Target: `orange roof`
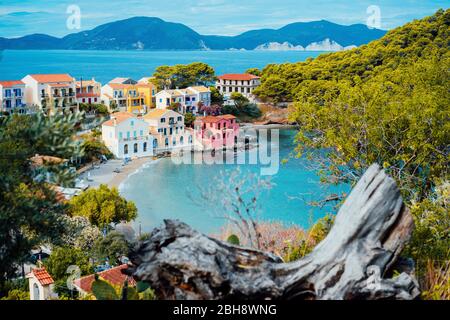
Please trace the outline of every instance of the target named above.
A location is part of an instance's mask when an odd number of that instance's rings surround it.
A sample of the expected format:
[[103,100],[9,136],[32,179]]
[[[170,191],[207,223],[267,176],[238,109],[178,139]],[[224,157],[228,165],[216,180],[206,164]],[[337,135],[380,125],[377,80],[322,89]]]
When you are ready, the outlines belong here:
[[224,120],[229,120],[236,119],[236,117],[228,114],[228,115],[217,116],[213,116],[197,117],[196,121],[200,121],[206,123],[213,123],[218,122]]
[[225,74],[223,75],[218,77],[218,79],[227,80],[232,80],[245,81],[257,79],[260,79],[260,77],[249,74]]
[[20,80],[11,80],[9,81],[0,81],[0,85],[4,87],[11,87],[17,85],[24,85],[24,83]]
[[[126,275],[122,273],[122,270],[126,270],[129,266],[125,264],[120,266],[107,270],[98,273],[98,276],[104,280],[115,286],[122,286],[127,279],[128,281],[128,286],[135,286],[136,282],[133,278]],[[95,275],[93,274],[74,280],[74,285],[80,289],[84,292],[88,293],[92,291],[92,284],[95,280]]]
[[134,118],[135,117],[133,114],[126,112],[119,112],[111,114],[111,119],[103,123],[103,125],[108,126],[114,126],[114,119],[115,119],[117,124],[118,124],[130,118]]
[[110,86],[113,89],[117,90],[118,89],[125,89],[130,87],[134,85],[127,84],[115,83],[110,83],[106,85]]
[[45,83],[64,82],[70,82],[74,81],[73,77],[72,77],[68,74],[34,74],[30,76],[40,83]]
[[46,270],[45,268],[36,268],[38,269],[33,269],[30,274],[34,275],[41,285],[49,285],[54,283],[54,281],[50,275]]

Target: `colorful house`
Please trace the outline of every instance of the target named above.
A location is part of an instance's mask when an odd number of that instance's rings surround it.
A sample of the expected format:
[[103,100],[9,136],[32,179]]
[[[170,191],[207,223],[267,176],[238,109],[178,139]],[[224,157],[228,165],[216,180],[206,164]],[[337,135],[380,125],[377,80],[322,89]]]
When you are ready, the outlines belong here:
[[226,100],[230,100],[231,94],[234,93],[240,93],[252,101],[254,100],[253,92],[261,83],[260,77],[254,75],[248,74],[225,74],[217,77],[216,86],[217,90],[223,95]]
[[238,143],[239,127],[236,117],[232,115],[222,115],[220,116],[214,116],[198,117],[194,123],[195,141],[201,143],[204,149],[220,149],[234,147]]
[[149,134],[148,125],[142,118],[137,117],[133,114],[125,112],[112,113],[111,119],[102,124],[102,140],[115,157],[120,159],[138,157],[136,158],[153,156],[153,142],[154,138]]
[[171,110],[157,109],[151,111],[143,117],[144,121],[147,123],[150,134],[155,137],[154,145],[155,153],[173,150],[173,148],[186,146],[187,144],[192,143],[192,134],[187,133],[185,130],[184,117],[183,115]]
[[7,112],[11,114],[15,113],[24,114],[28,112],[27,107],[24,101],[25,83],[20,80],[15,80],[11,81],[0,81],[0,112]]
[[101,84],[93,79],[91,80],[82,80],[76,82],[76,98],[78,103],[89,104],[97,104],[101,103]]
[[132,113],[137,115],[146,113],[153,107],[153,97],[156,92],[156,88],[153,84],[147,83],[149,84],[139,83],[133,84],[111,83],[111,82],[101,88],[101,90],[103,103],[108,106],[111,111],[117,110]]
[[70,110],[72,112],[79,109],[78,108],[76,97],[76,83],[73,77],[68,74],[35,74],[31,75],[28,75],[21,80],[25,83],[25,98],[26,104],[30,107],[36,106],[44,112],[48,114],[53,114],[58,112]]
[[184,89],[168,90],[162,90],[156,94],[156,109],[167,109],[175,104],[180,104],[177,111],[183,114],[190,112],[189,113],[197,114],[199,110],[199,105],[210,106],[211,104],[211,92],[209,88],[202,86],[197,86],[193,87],[189,87]]

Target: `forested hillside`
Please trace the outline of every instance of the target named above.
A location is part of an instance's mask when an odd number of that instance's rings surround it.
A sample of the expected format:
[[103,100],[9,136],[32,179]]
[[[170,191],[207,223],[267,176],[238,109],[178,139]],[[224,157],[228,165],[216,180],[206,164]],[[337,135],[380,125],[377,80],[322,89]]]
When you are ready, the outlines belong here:
[[367,45],[351,51],[325,55],[303,63],[267,66],[263,72],[262,85],[258,90],[259,97],[273,102],[294,101],[294,111],[290,118],[299,124],[297,154],[314,160],[314,166],[325,184],[355,183],[373,162],[381,164],[389,174],[396,179],[401,189],[404,200],[415,218],[415,232],[403,256],[414,258],[425,298],[449,299],[450,285],[450,177],[449,173],[450,129],[450,73],[449,36],[450,10],[440,10],[434,15],[391,31],[384,37]]
[[[261,98],[277,102],[297,100],[298,92],[309,86],[308,80],[321,80],[320,85],[326,87],[326,81],[348,80],[352,86],[362,81],[366,81],[385,70],[395,70],[401,65],[408,65],[417,61],[432,57],[439,58],[448,55],[449,41],[450,10],[441,11],[430,17],[409,23],[389,32],[383,38],[349,51],[321,55],[315,59],[310,59],[305,62],[268,65],[263,71],[262,84],[257,92]],[[319,82],[314,82],[313,88],[317,86]]]

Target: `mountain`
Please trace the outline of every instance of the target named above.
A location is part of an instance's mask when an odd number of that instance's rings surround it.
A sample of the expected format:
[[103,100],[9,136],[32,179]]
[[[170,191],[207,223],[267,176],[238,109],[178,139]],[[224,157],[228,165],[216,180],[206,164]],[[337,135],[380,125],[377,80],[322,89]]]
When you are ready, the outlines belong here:
[[[280,51],[283,47],[307,48],[311,44],[319,44],[325,41],[332,43],[334,48],[342,48],[350,46],[359,46],[381,37],[387,32],[376,29],[369,29],[366,25],[359,24],[347,26],[340,25],[326,21],[304,22],[290,24],[280,29],[265,29],[249,31],[237,36],[224,36],[202,35],[183,24],[168,22],[158,18],[150,17],[136,17],[101,25],[91,30],[68,35],[62,38],[57,38],[46,35],[36,34],[14,39],[0,38],[0,49],[67,49],[90,50],[219,50],[239,49],[252,50],[259,48],[276,48]],[[321,49],[320,45],[313,47]]]

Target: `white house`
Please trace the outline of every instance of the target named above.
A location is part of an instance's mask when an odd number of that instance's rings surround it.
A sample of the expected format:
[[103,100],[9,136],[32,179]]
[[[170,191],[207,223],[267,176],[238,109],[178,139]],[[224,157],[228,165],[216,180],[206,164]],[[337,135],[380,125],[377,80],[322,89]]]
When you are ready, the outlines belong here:
[[17,113],[22,114],[27,113],[26,105],[24,101],[25,85],[26,84],[19,80],[15,80],[13,81],[0,81],[0,111],[4,112],[13,113]]
[[224,96],[225,100],[230,100],[231,94],[235,92],[240,93],[253,102],[254,98],[253,91],[261,84],[260,77],[249,74],[225,74],[218,77],[217,76],[216,87],[220,93]]
[[44,112],[52,114],[59,111],[68,110],[73,111],[77,109],[76,92],[76,83],[73,77],[68,74],[34,74],[32,75],[28,75],[21,80],[25,83],[25,101],[28,106],[37,106]]
[[148,123],[130,113],[124,112],[118,112],[111,115],[111,119],[102,124],[102,137],[103,141],[110,151],[119,159],[139,157],[147,157],[153,155],[153,136],[149,134]]
[[166,90],[159,91],[156,95],[156,109],[166,109],[175,103],[179,104],[178,112],[185,114],[185,113],[189,112],[195,114],[197,114],[199,110],[199,103],[205,106],[211,106],[211,92],[209,88],[202,86],[196,86],[194,87],[189,87],[184,89]]
[[76,82],[76,97],[78,103],[95,104],[101,104],[101,83],[97,82],[94,78],[91,80],[82,80]]
[[54,281],[50,275],[45,268],[36,268],[31,271],[26,277],[29,281],[30,300],[48,300],[56,296],[53,290],[54,286]]
[[184,147],[192,143],[192,133],[185,130],[184,117],[183,115],[171,110],[157,109],[151,111],[146,115],[143,118],[146,122],[150,132],[156,139],[154,142],[153,146],[157,152],[166,151],[170,151],[175,148],[180,147]]

